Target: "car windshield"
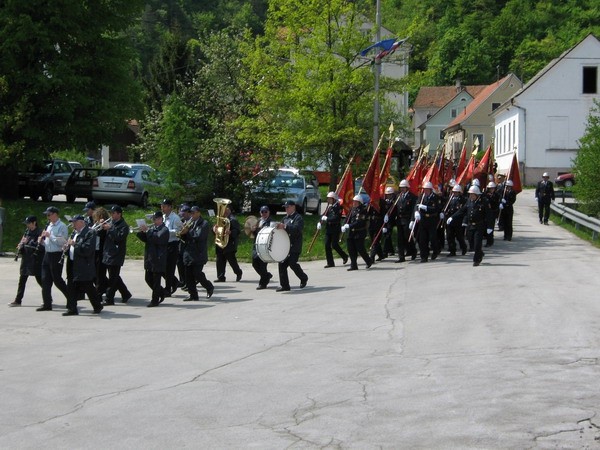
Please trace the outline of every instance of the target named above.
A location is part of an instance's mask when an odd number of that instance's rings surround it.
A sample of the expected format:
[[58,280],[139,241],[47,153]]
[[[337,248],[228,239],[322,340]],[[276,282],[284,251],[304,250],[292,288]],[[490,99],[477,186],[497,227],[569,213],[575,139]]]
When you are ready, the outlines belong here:
[[110,168],[112,169],[108,169],[101,175],[104,176],[115,177],[119,177],[134,178],[138,170],[138,169],[116,168]]
[[54,164],[50,161],[47,162],[34,164],[31,168],[29,172],[38,173],[51,173],[52,168]]
[[268,178],[260,181],[259,185],[266,188],[293,188],[300,189],[304,187],[304,183],[302,177],[292,176],[277,176],[273,178]]

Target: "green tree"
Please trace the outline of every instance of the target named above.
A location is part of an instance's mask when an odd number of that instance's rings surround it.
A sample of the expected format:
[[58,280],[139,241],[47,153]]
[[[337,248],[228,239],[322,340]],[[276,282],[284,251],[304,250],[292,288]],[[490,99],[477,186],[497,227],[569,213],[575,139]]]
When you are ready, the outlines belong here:
[[576,178],[576,183],[573,188],[574,193],[580,205],[583,212],[600,218],[600,106],[600,102],[595,101],[595,105],[590,112],[587,123],[585,135],[580,139],[580,148],[574,161],[574,171]]
[[100,2],[83,2],[75,0],[60,0],[49,2],[38,0],[21,1],[7,0],[0,5],[0,76],[4,78],[7,88],[0,103],[0,137],[7,157],[11,160],[41,158],[51,151],[70,148],[97,148],[100,143],[110,143],[114,131],[123,129],[126,119],[134,117],[139,110],[140,88],[134,79],[132,70],[135,57],[123,32],[141,12],[142,1],[107,0]]

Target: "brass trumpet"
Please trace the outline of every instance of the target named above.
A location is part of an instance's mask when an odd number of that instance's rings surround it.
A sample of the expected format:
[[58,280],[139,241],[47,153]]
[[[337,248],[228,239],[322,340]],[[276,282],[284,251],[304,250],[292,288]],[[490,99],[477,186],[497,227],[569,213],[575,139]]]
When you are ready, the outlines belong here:
[[112,218],[110,218],[104,221],[98,222],[93,225],[92,225],[91,229],[95,231],[100,231],[103,227],[104,224],[107,224],[112,225]]
[[184,223],[181,230],[175,233],[176,237],[181,238],[182,234],[182,233],[184,230],[188,230],[193,226],[194,220],[195,219],[191,218],[185,222]]

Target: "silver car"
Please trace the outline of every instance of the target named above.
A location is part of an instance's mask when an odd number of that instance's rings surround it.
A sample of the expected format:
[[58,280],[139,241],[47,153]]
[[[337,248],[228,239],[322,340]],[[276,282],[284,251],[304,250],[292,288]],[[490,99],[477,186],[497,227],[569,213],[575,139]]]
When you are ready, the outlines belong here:
[[103,172],[102,175],[94,179],[92,190],[92,196],[94,200],[101,203],[106,202],[120,204],[135,204],[145,208],[148,206],[149,188],[157,185],[155,169],[145,164],[123,164],[118,164],[118,165]]

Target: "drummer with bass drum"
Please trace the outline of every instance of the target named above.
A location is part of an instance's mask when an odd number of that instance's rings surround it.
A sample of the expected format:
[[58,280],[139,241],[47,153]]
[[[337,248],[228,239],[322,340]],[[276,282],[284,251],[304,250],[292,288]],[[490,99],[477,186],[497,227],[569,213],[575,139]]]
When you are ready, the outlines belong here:
[[[267,262],[261,259],[256,245],[253,245],[252,254],[252,266],[260,277],[258,287],[255,289],[259,290],[266,289],[269,282],[273,275],[267,270]],[[248,217],[246,221],[250,228],[251,232],[250,236],[256,241],[256,238],[259,232],[263,229],[272,227],[271,217],[269,207],[265,205],[260,208],[260,220],[255,219],[251,219],[253,216]]]

